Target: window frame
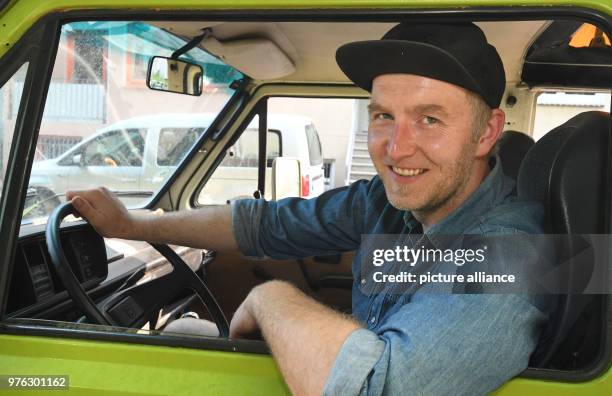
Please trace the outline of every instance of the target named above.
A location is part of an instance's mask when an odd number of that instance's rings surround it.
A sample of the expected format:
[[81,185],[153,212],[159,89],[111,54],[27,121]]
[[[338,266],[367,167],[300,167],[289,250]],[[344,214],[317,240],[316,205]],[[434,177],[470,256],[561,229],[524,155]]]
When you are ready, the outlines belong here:
[[51,15],[41,19],[14,45],[4,57],[0,58],[0,85],[4,85],[24,63],[29,63],[25,79],[22,97],[17,115],[14,134],[4,179],[3,193],[0,199],[0,234],[4,236],[0,240],[0,320],[4,319],[8,296],[8,287],[19,231],[21,215],[26,197],[28,176],[33,162],[36,150],[37,130],[42,118],[47,91],[51,78],[52,65],[58,48],[60,30],[58,18]]

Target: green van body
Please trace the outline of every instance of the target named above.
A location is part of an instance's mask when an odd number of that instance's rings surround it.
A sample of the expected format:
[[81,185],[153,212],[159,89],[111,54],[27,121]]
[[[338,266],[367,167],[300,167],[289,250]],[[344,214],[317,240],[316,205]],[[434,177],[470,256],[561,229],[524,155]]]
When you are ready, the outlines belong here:
[[[0,375],[68,375],[70,392],[81,395],[115,395],[210,394],[221,395],[254,394],[277,395],[290,393],[271,355],[215,351],[174,346],[152,345],[107,340],[62,338],[47,336],[8,334],[0,323]],[[79,10],[149,11],[164,10],[229,10],[228,1],[214,0],[17,0],[9,2],[0,12],[0,57],[4,56],[35,23],[48,14]],[[468,7],[509,7],[542,6],[583,7],[598,11],[612,19],[612,0],[549,0],[544,4],[539,0],[506,1],[502,0],[473,0],[467,1],[439,0],[387,0],[383,1],[361,0],[233,0],[230,10],[267,9],[287,10],[296,9],[309,10],[313,13],[327,9],[389,9],[412,8],[464,9]],[[588,381],[576,382],[522,378],[516,378],[497,391],[496,395],[569,395],[612,395],[612,374],[609,360],[607,371]],[[0,262],[0,277],[6,275],[9,262]],[[0,293],[6,293],[7,282],[0,282]],[[12,394],[16,391],[0,388],[0,393]],[[27,390],[21,392],[37,394],[38,390]]]

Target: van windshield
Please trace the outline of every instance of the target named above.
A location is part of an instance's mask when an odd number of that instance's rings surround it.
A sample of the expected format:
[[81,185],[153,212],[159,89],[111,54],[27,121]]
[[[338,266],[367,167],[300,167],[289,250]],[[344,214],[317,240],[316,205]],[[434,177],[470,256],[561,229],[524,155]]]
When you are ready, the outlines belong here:
[[[181,59],[200,65],[204,69],[202,96],[191,96],[148,89],[146,83],[149,61],[154,56],[171,57],[174,51],[184,46],[189,40],[165,30],[163,23],[126,21],[84,21],[63,25],[37,144],[35,161],[31,173],[21,224],[44,223],[53,209],[65,200],[65,191],[88,189],[103,186],[114,192],[129,207],[142,207],[160,189],[206,131],[216,116],[235,93],[231,83],[245,76],[198,46],[181,55]],[[24,83],[25,76],[12,84],[10,97],[19,99]],[[14,120],[19,102],[12,105]]]

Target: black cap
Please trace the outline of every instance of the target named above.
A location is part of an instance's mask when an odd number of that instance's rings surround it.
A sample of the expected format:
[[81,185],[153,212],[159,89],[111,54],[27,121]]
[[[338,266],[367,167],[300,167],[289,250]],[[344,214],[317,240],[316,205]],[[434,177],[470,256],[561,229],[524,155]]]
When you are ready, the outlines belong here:
[[341,46],[336,53],[336,60],[343,72],[358,86],[371,92],[373,79],[381,74],[400,73],[413,74],[447,82],[463,87],[480,95],[491,108],[499,107],[505,88],[505,74],[502,61],[496,49],[488,43],[482,30],[473,23],[450,23],[446,24],[428,23],[412,23],[404,22],[394,27],[379,40],[354,42]]

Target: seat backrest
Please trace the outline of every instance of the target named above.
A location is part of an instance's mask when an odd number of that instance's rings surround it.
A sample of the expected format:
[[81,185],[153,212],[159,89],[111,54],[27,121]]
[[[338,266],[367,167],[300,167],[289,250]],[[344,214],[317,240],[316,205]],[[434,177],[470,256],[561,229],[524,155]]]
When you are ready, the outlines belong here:
[[503,172],[515,180],[517,179],[521,163],[525,155],[534,144],[534,140],[526,134],[516,131],[509,130],[503,132],[498,142],[498,149],[497,153],[500,159]]
[[[610,135],[610,117],[608,113],[592,111],[579,114],[542,137],[529,151],[523,160],[518,174],[517,189],[519,199],[540,201],[545,207],[545,231],[549,234],[566,234],[567,238],[563,239],[557,246],[558,252],[557,263],[575,255],[578,244],[584,249],[584,241],[580,242],[580,234],[606,234],[609,230],[607,216],[609,209],[608,176],[608,155]],[[531,360],[532,366],[544,367],[558,351],[585,307],[598,296],[575,293],[584,288],[594,267],[569,265],[569,276],[564,277],[562,286],[568,292],[558,296],[556,310],[549,319],[549,323]]]

